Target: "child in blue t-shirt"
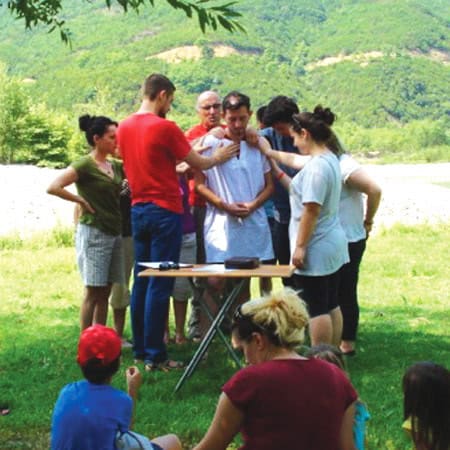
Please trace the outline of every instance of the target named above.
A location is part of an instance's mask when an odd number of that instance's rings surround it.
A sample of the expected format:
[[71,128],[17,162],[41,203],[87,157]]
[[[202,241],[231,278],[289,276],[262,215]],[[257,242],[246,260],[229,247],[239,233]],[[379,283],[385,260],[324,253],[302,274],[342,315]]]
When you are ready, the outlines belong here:
[[[366,422],[371,418],[366,405],[359,398],[356,402],[353,430],[354,443],[357,450],[365,450],[365,444]],[[335,365],[345,372],[346,372],[343,354],[339,349],[331,345],[325,344],[322,344],[311,347],[307,354],[308,357],[312,357],[324,360]]]
[[119,370],[122,341],[112,328],[97,324],[84,330],[81,334],[79,342],[77,360],[85,379],[68,384],[61,390],[53,411],[51,433],[51,450],[114,450],[119,449],[130,450],[136,448],[148,450],[181,450],[181,444],[175,435],[162,436],[151,441],[146,437],[130,431],[132,423],[133,409],[142,380],[138,367],[129,367],[126,371],[126,377],[128,394],[110,386],[113,375]]

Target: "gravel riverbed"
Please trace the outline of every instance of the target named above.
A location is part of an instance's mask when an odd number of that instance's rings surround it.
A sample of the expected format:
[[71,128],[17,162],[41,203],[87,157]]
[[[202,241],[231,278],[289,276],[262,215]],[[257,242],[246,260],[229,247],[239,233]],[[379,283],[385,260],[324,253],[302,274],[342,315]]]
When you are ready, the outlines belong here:
[[[366,170],[378,181],[383,190],[383,197],[375,222],[374,233],[381,227],[388,227],[396,223],[408,224],[450,222],[450,163],[439,163],[437,164],[419,164],[365,165]],[[24,165],[0,165],[0,187],[1,191],[0,212],[0,236],[15,233],[25,236],[33,232],[50,229],[58,224],[67,225],[72,224],[73,207],[71,203],[46,194],[46,188],[59,172],[58,170]]]

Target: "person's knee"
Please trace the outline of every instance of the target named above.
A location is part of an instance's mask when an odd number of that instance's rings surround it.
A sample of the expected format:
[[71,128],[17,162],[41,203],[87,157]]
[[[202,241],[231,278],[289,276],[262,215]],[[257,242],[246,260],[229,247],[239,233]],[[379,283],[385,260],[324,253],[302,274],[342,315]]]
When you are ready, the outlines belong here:
[[85,293],[85,302],[91,303],[107,303],[109,295],[111,289],[111,285],[106,286],[87,286]]

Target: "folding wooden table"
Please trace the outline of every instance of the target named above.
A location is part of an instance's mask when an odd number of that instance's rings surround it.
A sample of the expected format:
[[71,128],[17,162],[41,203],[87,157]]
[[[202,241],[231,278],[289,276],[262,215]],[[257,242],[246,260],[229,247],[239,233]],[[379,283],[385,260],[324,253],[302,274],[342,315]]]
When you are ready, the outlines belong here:
[[188,277],[194,291],[198,291],[199,288],[193,283],[193,278],[206,278],[210,277],[229,278],[243,278],[240,282],[236,284],[221,306],[216,316],[213,318],[206,305],[202,304],[202,306],[211,321],[211,325],[182,375],[175,388],[175,393],[179,390],[187,379],[191,376],[201,361],[215,336],[218,333],[228,350],[230,354],[240,367],[240,361],[229,342],[220,329],[220,326],[226,315],[241,291],[247,278],[255,277],[259,278],[264,277],[290,277],[293,273],[296,267],[288,265],[262,265],[255,269],[225,269],[223,265],[215,264],[201,264],[186,268],[162,270],[148,268],[140,272],[137,276],[150,277]]

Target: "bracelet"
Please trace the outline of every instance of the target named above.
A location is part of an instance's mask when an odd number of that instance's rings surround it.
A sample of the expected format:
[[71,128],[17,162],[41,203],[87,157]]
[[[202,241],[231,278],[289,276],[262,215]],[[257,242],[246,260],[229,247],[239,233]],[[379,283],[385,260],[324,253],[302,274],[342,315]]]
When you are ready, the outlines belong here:
[[285,174],[282,170],[276,177],[276,178],[278,181],[282,179],[285,175]]

